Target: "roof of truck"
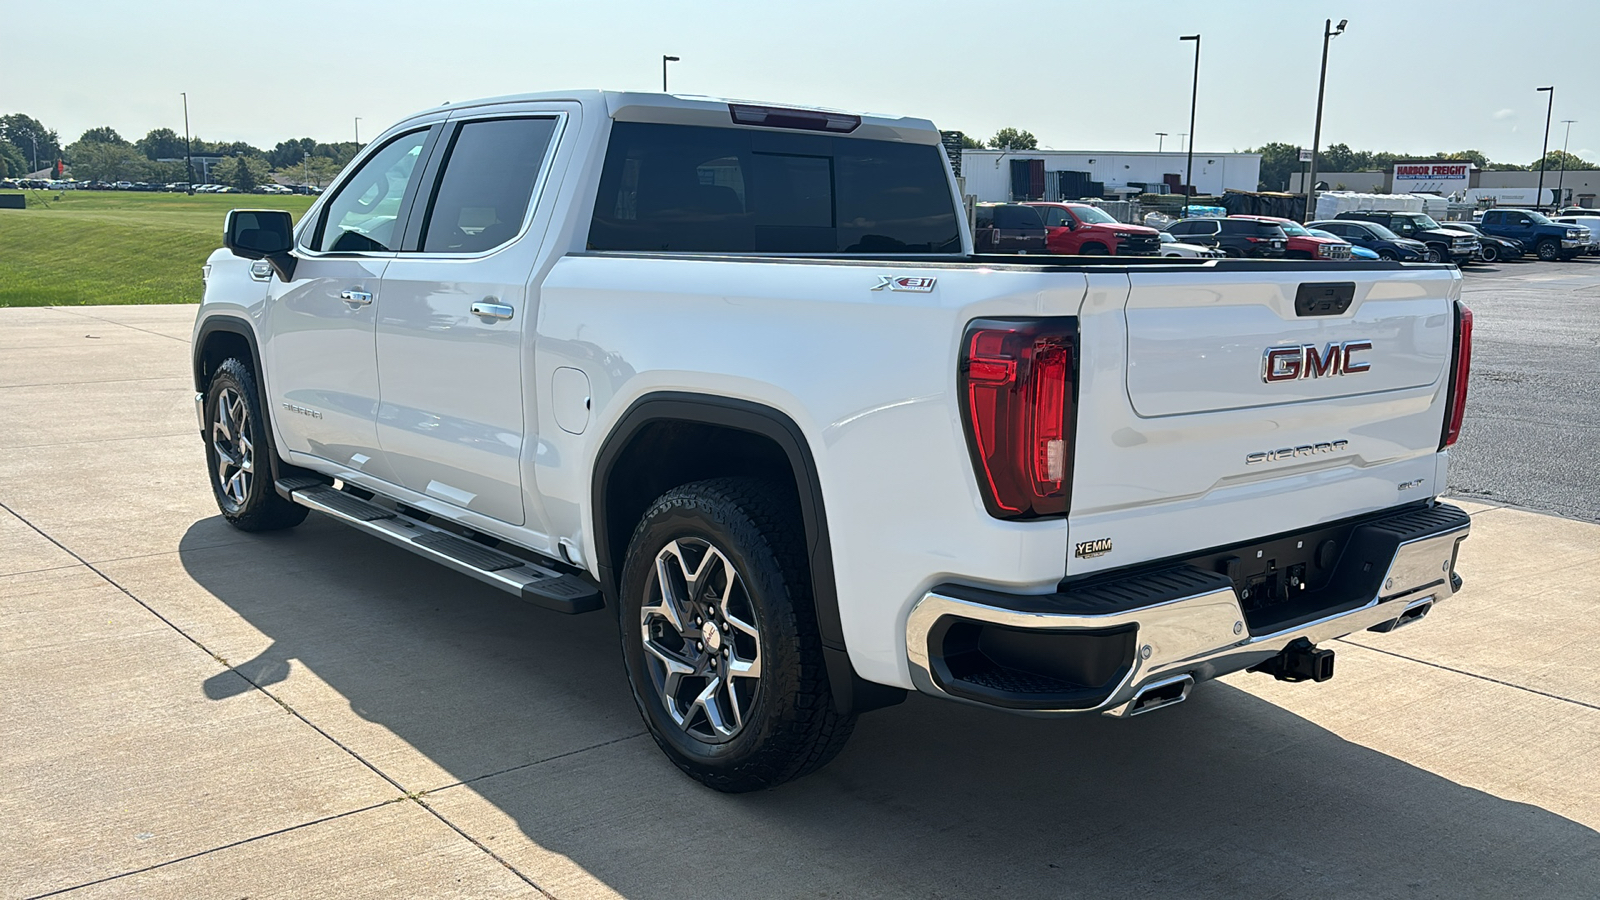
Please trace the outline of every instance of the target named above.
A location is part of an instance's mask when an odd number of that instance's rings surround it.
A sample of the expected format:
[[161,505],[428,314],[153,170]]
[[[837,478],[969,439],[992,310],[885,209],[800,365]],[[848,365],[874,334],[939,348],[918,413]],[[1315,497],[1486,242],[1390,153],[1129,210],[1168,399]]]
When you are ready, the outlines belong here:
[[911,117],[897,117],[810,105],[743,100],[731,98],[662,93],[596,90],[573,90],[524,93],[446,103],[417,113],[410,118],[437,112],[442,108],[461,109],[544,101],[576,102],[588,107],[604,107],[613,120],[624,121],[723,126],[764,127],[733,122],[730,112],[730,106],[765,107],[859,117],[861,125],[850,132],[848,136],[929,144],[940,143],[940,133],[930,120]]

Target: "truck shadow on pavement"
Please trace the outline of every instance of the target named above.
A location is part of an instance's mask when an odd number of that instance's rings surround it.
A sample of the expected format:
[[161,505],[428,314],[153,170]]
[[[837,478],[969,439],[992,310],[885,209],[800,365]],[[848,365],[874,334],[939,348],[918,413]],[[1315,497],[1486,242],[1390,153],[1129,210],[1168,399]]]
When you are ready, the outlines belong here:
[[207,549],[190,540],[210,523],[193,525],[179,558],[204,593],[163,611],[182,627],[201,629],[235,667],[206,681],[205,694],[222,703],[258,684],[411,791],[425,791],[428,805],[555,896],[582,894],[584,873],[632,897],[986,897],[990,896],[1203,897],[1331,896],[1484,897],[1589,896],[1600,881],[1600,833],[1537,807],[1501,800],[1352,742],[1225,683],[1204,685],[1183,706],[1130,721],[1023,719],[914,696],[904,705],[864,716],[845,754],[819,774],[766,793],[725,797],[681,776],[644,734],[618,659],[615,621],[607,612],[572,618],[550,614],[316,516],[295,531]]

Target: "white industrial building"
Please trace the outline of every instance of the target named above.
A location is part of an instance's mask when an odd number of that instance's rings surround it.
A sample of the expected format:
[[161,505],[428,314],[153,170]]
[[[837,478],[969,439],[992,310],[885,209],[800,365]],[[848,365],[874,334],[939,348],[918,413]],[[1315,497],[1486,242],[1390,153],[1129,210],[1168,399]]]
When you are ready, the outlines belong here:
[[[1090,182],[1103,184],[1104,196],[1124,196],[1145,191],[1179,193],[1189,159],[1186,152],[1090,151],[1044,150],[1011,151],[963,149],[961,170],[966,192],[981,201],[1006,201],[1028,199],[1012,189],[1030,168],[1036,173],[1039,160],[1051,186],[1078,195],[1077,186]],[[1196,152],[1193,158],[1193,182],[1196,194],[1219,196],[1226,190],[1256,191],[1259,184],[1261,155],[1256,153],[1234,153]],[[1058,196],[1039,197],[1036,179],[1032,199],[1062,199]],[[1065,172],[1082,174],[1069,178],[1047,174]]]

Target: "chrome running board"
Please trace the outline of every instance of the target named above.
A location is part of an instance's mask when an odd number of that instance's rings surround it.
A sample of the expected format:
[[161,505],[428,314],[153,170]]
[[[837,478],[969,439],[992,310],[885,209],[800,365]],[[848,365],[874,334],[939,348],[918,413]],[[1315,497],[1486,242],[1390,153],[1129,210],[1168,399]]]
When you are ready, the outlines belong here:
[[605,606],[599,589],[579,577],[550,569],[468,539],[311,479],[282,479],[276,485],[280,493],[295,502],[449,568],[517,596],[527,602],[559,613],[574,614],[595,611]]

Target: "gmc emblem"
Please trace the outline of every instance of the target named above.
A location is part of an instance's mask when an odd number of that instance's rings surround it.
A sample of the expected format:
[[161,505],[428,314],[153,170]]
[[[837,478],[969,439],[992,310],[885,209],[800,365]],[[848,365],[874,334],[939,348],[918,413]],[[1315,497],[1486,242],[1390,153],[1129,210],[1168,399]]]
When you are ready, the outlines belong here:
[[1372,349],[1373,345],[1370,340],[1357,340],[1330,344],[1320,351],[1315,345],[1305,344],[1293,346],[1268,348],[1264,353],[1261,379],[1268,384],[1306,378],[1317,378],[1361,373],[1370,370],[1370,363],[1353,359],[1355,353]]

